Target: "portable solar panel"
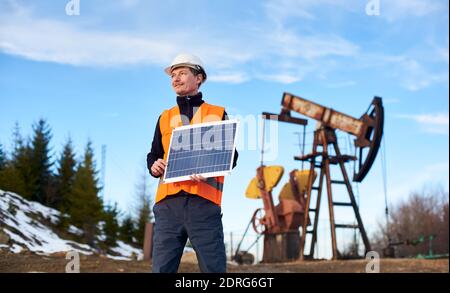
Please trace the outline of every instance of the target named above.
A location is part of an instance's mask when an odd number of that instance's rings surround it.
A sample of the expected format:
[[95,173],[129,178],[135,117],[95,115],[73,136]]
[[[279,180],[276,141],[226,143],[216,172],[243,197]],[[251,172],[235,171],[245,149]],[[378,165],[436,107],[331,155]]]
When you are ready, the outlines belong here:
[[227,121],[212,122],[183,126],[176,128],[172,131],[166,170],[164,176],[164,183],[168,183],[189,180],[191,175],[196,174],[206,177],[204,178],[228,175],[232,170],[235,151],[235,142],[238,125],[238,120],[225,120]]

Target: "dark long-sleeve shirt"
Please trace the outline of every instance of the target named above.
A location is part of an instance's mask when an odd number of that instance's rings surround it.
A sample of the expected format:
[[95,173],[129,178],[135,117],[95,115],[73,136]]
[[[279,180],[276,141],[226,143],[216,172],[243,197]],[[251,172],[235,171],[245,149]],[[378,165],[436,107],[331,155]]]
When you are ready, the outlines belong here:
[[[160,159],[164,158],[164,151],[162,143],[162,135],[160,129],[160,116],[158,119],[155,129],[151,150],[147,157],[147,166],[150,173],[154,178],[158,178],[161,176],[154,176],[151,171],[151,168],[154,162]],[[201,92],[196,95],[192,96],[177,96],[177,104],[180,110],[181,117],[187,117],[191,121],[194,115],[194,109],[198,109],[204,102],[202,98],[202,94]],[[233,168],[237,165],[238,153],[236,150],[233,164]],[[228,118],[227,114],[225,111],[222,120],[227,120]]]

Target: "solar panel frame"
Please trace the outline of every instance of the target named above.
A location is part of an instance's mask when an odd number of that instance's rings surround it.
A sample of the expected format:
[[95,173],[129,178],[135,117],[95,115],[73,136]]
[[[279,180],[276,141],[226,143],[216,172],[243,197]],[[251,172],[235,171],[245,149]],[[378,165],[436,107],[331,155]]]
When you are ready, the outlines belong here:
[[[190,125],[184,125],[173,129],[171,136],[169,147],[169,152],[167,158],[167,165],[164,173],[163,182],[166,183],[171,183],[189,180],[191,180],[190,176],[193,174],[174,177],[167,178],[167,174],[169,169],[169,165],[171,161],[171,155],[175,155],[172,152],[172,145],[174,136],[176,132],[205,127],[215,126],[219,125],[236,124],[233,137],[233,145],[231,151],[231,157],[229,163],[228,161],[229,168],[225,170],[199,173],[194,174],[200,175],[206,178],[221,176],[225,176],[230,174],[233,168],[233,164],[235,155],[236,145],[236,140],[238,132],[239,126],[239,121],[234,119],[235,120],[227,120],[201,123]],[[192,142],[189,147],[192,148]]]

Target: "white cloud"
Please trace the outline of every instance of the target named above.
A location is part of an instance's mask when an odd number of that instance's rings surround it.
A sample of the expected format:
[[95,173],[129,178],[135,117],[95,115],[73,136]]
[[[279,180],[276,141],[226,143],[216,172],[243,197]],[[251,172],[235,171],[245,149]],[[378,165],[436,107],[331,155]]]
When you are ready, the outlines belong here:
[[388,193],[390,198],[395,198],[398,200],[402,198],[407,198],[411,192],[419,190],[423,188],[423,186],[430,184],[437,184],[435,185],[445,184],[444,188],[448,189],[449,167],[449,162],[444,162],[442,163],[435,163],[424,166],[418,170],[420,171],[411,174],[406,181],[396,183],[391,185]]
[[396,104],[401,102],[400,99],[395,98],[391,98],[389,99],[383,99],[383,104],[387,105],[388,104]]
[[312,76],[320,78],[326,77],[328,73],[338,70],[342,63],[342,58],[353,58],[359,54],[359,47],[355,44],[337,35],[329,34],[316,34],[306,35],[295,33],[289,29],[281,28],[275,28],[258,34],[263,38],[260,42],[264,49],[261,60],[264,68],[253,75],[256,78],[263,80],[272,81],[286,84],[290,84],[301,81],[307,76]]
[[410,58],[406,58],[398,63],[401,67],[402,70],[401,75],[402,82],[401,83],[405,88],[411,91],[417,91],[424,88],[428,87],[432,84],[437,83],[448,82],[449,77],[448,75],[448,71],[442,72],[430,72],[425,68],[417,61]]
[[443,1],[435,0],[386,0],[388,1],[379,0],[383,2],[381,2],[380,16],[392,22],[398,20],[403,19],[407,17],[423,17],[439,11],[446,8]]
[[326,35],[317,34],[311,35],[303,35],[297,34],[287,29],[277,30],[266,33],[267,43],[270,44],[274,44],[270,47],[274,47],[277,54],[288,57],[298,57],[309,60],[329,56],[354,56],[358,53],[359,49],[357,45],[339,36],[330,34]]
[[385,71],[386,76],[399,81],[400,86],[408,90],[413,92],[421,90],[436,84],[448,84],[449,78],[448,66],[444,69],[442,61],[444,60],[439,55],[436,59],[436,50],[432,50],[425,48],[412,51],[407,51],[400,55],[390,55],[366,53],[357,56],[356,67],[364,69],[370,68],[373,69],[377,68]]
[[[389,73],[399,80],[402,86],[412,91],[416,91],[437,83],[448,82],[448,72],[434,72],[415,60],[423,60],[420,55],[413,58],[402,56],[376,56],[375,60],[368,62],[364,60],[371,55],[365,52],[355,43],[333,32],[319,33],[312,31],[305,33],[296,32],[292,26],[286,26],[283,22],[291,17],[305,17],[301,11],[315,8],[318,4],[341,7],[346,10],[355,10],[355,5],[347,1],[315,0],[298,1],[290,0],[272,0],[265,2],[266,14],[272,21],[279,20],[278,26],[270,22],[259,25],[249,21],[244,24],[238,34],[229,34],[225,31],[216,31],[208,27],[175,31],[157,27],[144,31],[103,31],[94,22],[84,23],[70,19],[54,20],[36,17],[32,12],[16,3],[7,9],[0,10],[0,52],[23,57],[32,60],[83,66],[123,66],[135,64],[165,66],[181,48],[202,57],[211,81],[231,83],[241,83],[251,79],[268,80],[287,84],[302,81],[306,75],[326,79],[329,73],[351,66],[359,66],[379,62],[385,67],[394,68]],[[448,63],[448,48],[435,48],[436,56]],[[141,2],[137,0],[121,0],[122,7],[134,7]],[[352,86],[348,83],[334,86]],[[202,34],[197,33],[201,28]]]
[[419,115],[413,116],[416,121],[420,123],[430,124],[434,125],[443,126],[448,126],[449,124],[449,117],[448,112],[447,114],[427,115]]
[[[91,27],[92,22],[87,24],[65,20],[53,20],[34,16],[32,11],[19,6],[0,12],[0,51],[32,60],[82,66],[120,66],[138,64],[164,66],[178,53],[179,47],[202,57],[211,81],[233,83],[242,83],[253,77],[285,83],[300,81],[306,73],[311,74],[328,70],[335,66],[323,66],[327,57],[342,56],[351,56],[358,53],[358,46],[337,35],[332,34],[320,35],[316,34],[302,35],[278,28],[258,29],[251,25],[242,28],[240,34],[224,35],[215,31],[206,29],[199,35],[196,30],[174,31],[157,29],[143,33],[120,31],[104,31]],[[123,5],[137,5],[137,1],[123,1]]]
[[327,87],[334,88],[338,88],[349,87],[353,86],[357,84],[356,82],[352,80],[350,80],[346,81],[334,82],[327,84]]
[[364,10],[364,3],[356,1],[340,0],[267,0],[264,4],[265,10],[270,19],[278,25],[283,25],[287,20],[291,19],[316,20],[315,12],[316,7],[334,7],[341,8],[345,11],[349,11],[354,12],[359,11],[363,14]]
[[[265,12],[276,25],[274,29],[266,33],[269,44],[274,43],[274,49],[279,51],[280,56],[288,57],[291,62],[303,67],[305,63],[313,70],[305,72],[315,72],[318,76],[323,75],[326,79],[326,74],[316,72],[324,68],[323,64],[327,56],[338,60],[334,57],[349,57],[355,61],[350,63],[340,60],[335,68],[343,68],[347,65],[366,69],[379,67],[384,69],[388,69],[387,74],[399,81],[399,85],[410,91],[418,91],[439,83],[448,83],[448,68],[442,70],[442,62],[448,63],[448,47],[439,47],[432,44],[424,48],[410,48],[403,55],[389,56],[368,52],[356,44],[337,35],[328,35],[315,33],[311,36],[295,33],[287,21],[301,18],[297,21],[312,22],[316,20],[315,13],[320,13],[320,9],[336,8],[336,13],[343,13],[348,12],[360,14],[365,13],[365,6],[369,1],[321,0],[306,0],[302,1],[290,0],[267,0],[265,4]],[[423,0],[381,0],[381,16],[390,22],[405,19],[411,17],[415,18],[429,16],[444,9],[449,10],[444,1],[436,0],[427,1]],[[289,83],[299,78],[293,78],[289,71],[285,71],[275,75],[275,79]],[[322,66],[314,66],[319,62]]]
[[176,47],[172,42],[159,38],[134,36],[120,33],[111,34],[97,31],[84,31],[63,22],[43,19],[32,19],[27,15],[19,17],[15,16],[3,18],[0,24],[0,50],[10,54],[24,57],[31,60],[53,62],[65,64],[76,65],[111,66],[142,63],[147,64],[159,64],[169,60],[169,55],[174,54]]
[[297,75],[293,75],[285,73],[277,73],[279,74],[260,75],[259,78],[263,80],[279,82],[285,84],[289,84],[297,82],[302,80],[302,77]]
[[315,19],[314,15],[307,11],[308,6],[310,5],[310,1],[304,1],[303,3],[299,1],[287,0],[273,0],[271,1],[265,1],[264,5],[267,15],[276,23],[280,25],[287,19],[293,17],[309,19]]
[[141,1],[139,0],[120,0],[120,4],[125,8],[132,8],[138,5]]
[[[345,12],[357,13],[362,15],[366,13],[366,5],[370,3],[370,0],[363,0],[359,1],[351,0],[269,0],[265,2],[265,10],[268,15],[277,25],[281,25],[289,20],[298,18],[306,21],[310,20],[315,21],[317,12],[325,7],[334,7],[337,14],[339,9]],[[372,0],[375,1],[380,1],[380,17],[390,22],[402,20],[408,17],[423,17],[428,16],[443,9],[447,9],[444,1],[438,0]]]
[[443,61],[447,63],[448,66],[449,62],[449,50],[448,46],[444,48],[438,48],[436,51],[438,58]]
[[236,64],[243,63],[250,59],[252,54],[247,51],[238,49],[238,44],[232,41],[228,42],[224,41],[219,38],[211,38],[206,32],[201,39],[193,31],[149,32],[140,34],[127,32],[110,32],[80,27],[69,22],[33,17],[31,12],[19,7],[6,14],[0,13],[0,50],[8,54],[20,56],[35,61],[53,62],[78,66],[118,66],[138,64],[148,64],[164,66],[179,52],[179,48],[201,56],[207,68],[218,69],[232,67]]
[[429,133],[440,134],[444,134],[449,135],[449,113],[439,113],[437,114],[428,114],[410,115],[406,115],[402,114],[396,116],[399,118],[403,118],[412,120],[419,124],[422,130]]
[[226,73],[220,72],[219,73],[211,75],[208,79],[209,81],[220,82],[236,84],[245,82],[245,81],[249,80],[249,78],[245,73],[241,72],[230,72]]

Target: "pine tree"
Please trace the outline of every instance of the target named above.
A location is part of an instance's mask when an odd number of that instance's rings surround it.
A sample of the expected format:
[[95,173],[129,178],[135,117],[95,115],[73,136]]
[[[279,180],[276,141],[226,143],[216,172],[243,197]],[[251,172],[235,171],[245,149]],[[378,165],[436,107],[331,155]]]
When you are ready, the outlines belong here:
[[104,243],[109,246],[114,248],[117,244],[116,242],[118,238],[119,230],[119,226],[118,221],[119,211],[117,207],[117,202],[114,206],[108,205],[106,207],[104,212],[103,219],[105,223],[103,227],[103,231],[106,238],[105,239]]
[[133,238],[135,234],[135,224],[133,219],[131,215],[127,215],[123,220],[120,226],[119,231],[119,239],[126,243],[130,244],[134,244]]
[[13,156],[18,153],[18,150],[22,147],[24,143],[23,138],[20,132],[20,127],[18,122],[16,120],[14,127],[12,135],[13,152]]
[[5,155],[3,148],[3,146],[0,142],[0,171],[4,169],[6,166],[6,153]]
[[10,178],[12,177],[10,173],[11,169],[9,166],[10,165],[8,161],[7,160],[6,155],[3,149],[3,146],[0,142],[0,189],[5,190],[11,190],[9,186],[10,182]]
[[35,179],[31,188],[31,199],[48,205],[52,196],[51,191],[52,174],[50,169],[53,164],[51,161],[50,148],[49,144],[52,137],[50,128],[45,119],[40,119],[33,127],[34,132],[31,147],[32,151],[31,156],[31,170],[33,179]]
[[17,193],[28,199],[31,198],[32,187],[35,181],[32,175],[31,168],[31,150],[29,143],[25,143],[20,133],[20,128],[18,123],[16,122],[13,132],[13,144],[12,148],[11,159],[7,161],[7,163],[0,177],[0,188]]
[[54,196],[50,201],[50,205],[58,209],[63,213],[67,213],[69,209],[69,196],[72,190],[74,182],[75,177],[76,161],[71,139],[69,138],[64,146],[63,151],[57,163],[57,172],[55,178],[55,192]]
[[151,220],[150,198],[145,199],[141,204],[141,208],[140,208],[137,220],[137,225],[135,233],[135,237],[138,243],[138,245],[142,246],[144,241],[145,232],[145,228],[146,224],[150,222]]
[[103,207],[102,202],[98,195],[99,189],[98,185],[97,172],[95,169],[94,156],[91,142],[89,141],[86,148],[83,160],[79,165],[76,172],[72,191],[69,197],[70,204],[69,211],[71,223],[84,230],[84,239],[89,245],[94,245],[95,236],[97,233],[97,225],[102,215],[102,211]]
[[19,190],[17,192],[22,195],[28,199],[32,199],[33,188],[36,184],[37,180],[31,166],[32,152],[30,145],[27,142],[27,144],[18,149],[18,153],[15,157],[14,163],[14,167],[18,173],[17,184],[19,184],[19,188],[23,185],[23,191]]

